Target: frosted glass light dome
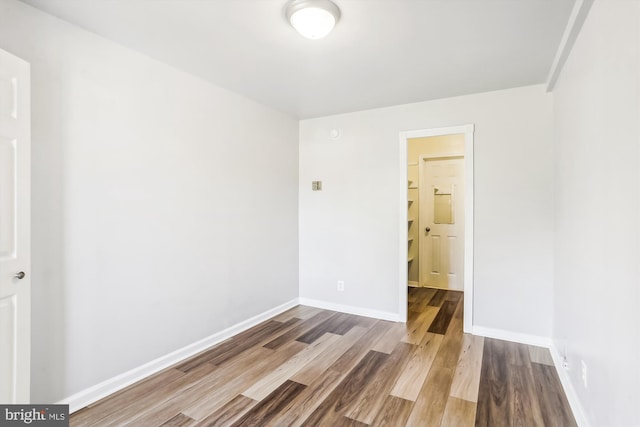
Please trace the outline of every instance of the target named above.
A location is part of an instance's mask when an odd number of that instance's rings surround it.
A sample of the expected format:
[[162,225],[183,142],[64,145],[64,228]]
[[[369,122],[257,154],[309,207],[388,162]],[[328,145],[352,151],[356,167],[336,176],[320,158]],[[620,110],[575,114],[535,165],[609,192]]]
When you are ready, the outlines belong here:
[[291,25],[303,36],[310,39],[316,39],[323,38],[331,32],[340,17],[340,11],[336,4],[328,0],[293,0],[287,6],[286,13]]

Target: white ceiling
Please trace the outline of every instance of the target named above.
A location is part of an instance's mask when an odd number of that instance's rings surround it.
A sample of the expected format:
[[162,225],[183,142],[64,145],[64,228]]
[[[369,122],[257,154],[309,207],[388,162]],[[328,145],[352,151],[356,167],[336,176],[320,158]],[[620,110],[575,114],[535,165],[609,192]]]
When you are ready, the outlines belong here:
[[112,40],[272,107],[300,118],[306,118],[541,83],[545,81],[575,0],[333,0],[341,7],[342,17],[334,31],[324,40],[303,39],[284,21],[284,0],[22,0],[29,4]]

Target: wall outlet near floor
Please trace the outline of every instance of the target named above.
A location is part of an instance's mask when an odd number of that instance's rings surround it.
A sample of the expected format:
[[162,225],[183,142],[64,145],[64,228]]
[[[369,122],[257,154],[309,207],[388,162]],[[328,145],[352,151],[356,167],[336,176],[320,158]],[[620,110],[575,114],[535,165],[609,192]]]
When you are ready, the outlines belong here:
[[561,362],[562,360],[562,366],[565,370],[569,370],[569,363],[567,353],[568,355],[568,350],[566,342],[565,342],[562,348],[563,348],[562,357]]
[[581,360],[581,373],[583,384],[586,390],[587,386],[588,388],[587,375],[587,365],[584,360]]
[[341,292],[345,291],[344,290],[344,281],[340,280],[338,280],[337,283],[337,290]]

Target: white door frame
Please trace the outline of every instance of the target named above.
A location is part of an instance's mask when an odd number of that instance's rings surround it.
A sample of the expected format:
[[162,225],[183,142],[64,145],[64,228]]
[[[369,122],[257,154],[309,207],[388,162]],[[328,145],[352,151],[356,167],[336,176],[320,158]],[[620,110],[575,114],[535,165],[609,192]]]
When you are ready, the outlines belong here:
[[465,174],[465,202],[464,261],[464,306],[463,327],[464,333],[471,333],[473,322],[473,256],[474,192],[474,158],[473,154],[474,140],[474,124],[400,132],[399,139],[400,160],[399,195],[399,221],[398,225],[399,247],[399,278],[398,286],[399,298],[399,320],[406,322],[408,310],[407,303],[408,270],[407,272],[408,256],[406,245],[408,236],[407,219],[408,196],[407,192],[408,170],[407,144],[409,139],[414,138],[459,134],[465,134],[464,166]]

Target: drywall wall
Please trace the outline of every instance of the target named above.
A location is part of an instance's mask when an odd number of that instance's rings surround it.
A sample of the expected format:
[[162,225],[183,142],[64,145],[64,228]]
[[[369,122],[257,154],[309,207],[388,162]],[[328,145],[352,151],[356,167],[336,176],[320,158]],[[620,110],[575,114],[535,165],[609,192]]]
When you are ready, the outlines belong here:
[[[555,292],[553,341],[560,354],[566,353],[569,364],[568,374],[590,426],[639,426],[640,422],[638,386],[640,382],[640,302],[639,298],[640,182],[640,1],[595,1],[553,91],[554,103],[556,152],[556,189]],[[581,360],[587,365],[587,387],[583,386]]]
[[33,324],[32,401],[54,402],[288,301],[298,297],[297,174],[298,121],[80,29],[13,0],[0,1],[0,47],[32,63],[33,273]]
[[420,181],[419,164],[421,155],[438,155],[442,154],[446,155],[457,154],[464,155],[465,138],[464,134],[457,134],[455,135],[449,135],[415,138],[408,139],[407,144],[407,160],[408,164],[407,173],[408,178],[411,182],[408,191],[408,199],[413,201],[408,207],[408,218],[413,219],[409,224],[408,229],[408,237],[413,240],[408,243],[408,258],[414,260],[408,264],[408,280],[413,286],[419,284],[419,258],[420,254],[419,235],[424,226],[420,224]]
[[[305,120],[300,123],[300,183],[299,206],[300,234],[300,296],[325,302],[397,314],[399,306],[399,270],[399,253],[407,250],[404,244],[399,248],[399,215],[407,206],[401,206],[399,132],[404,131],[475,123],[475,220],[474,325],[548,338],[551,334],[553,255],[553,217],[552,100],[541,85],[527,87]],[[311,180],[322,180],[323,191],[311,191]],[[337,280],[345,280],[345,292],[337,292]],[[333,140],[330,132],[339,129],[340,136]]]

